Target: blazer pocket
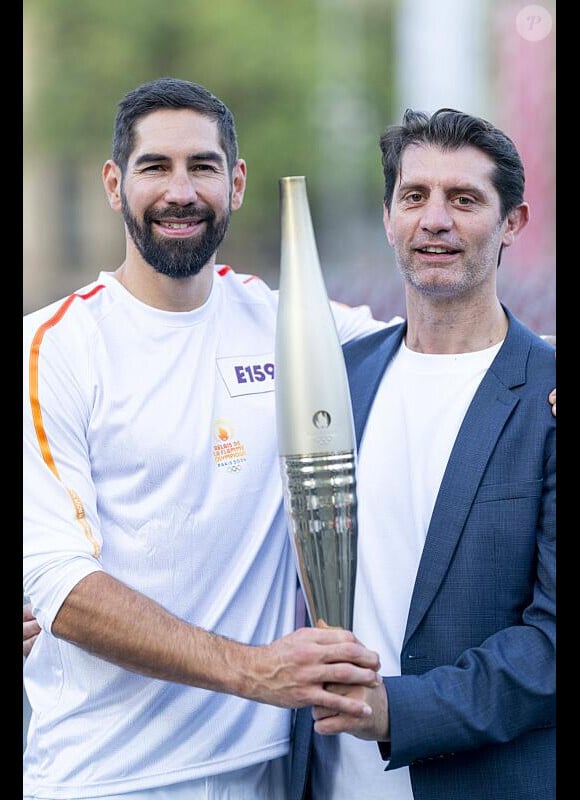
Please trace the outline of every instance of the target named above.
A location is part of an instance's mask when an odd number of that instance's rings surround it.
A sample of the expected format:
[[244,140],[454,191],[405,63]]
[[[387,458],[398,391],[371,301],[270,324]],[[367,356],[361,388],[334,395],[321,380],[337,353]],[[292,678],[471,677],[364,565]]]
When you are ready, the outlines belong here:
[[484,484],[480,486],[475,499],[475,503],[481,503],[513,499],[534,498],[542,496],[543,484],[542,478],[537,480],[521,481],[511,483],[493,484]]

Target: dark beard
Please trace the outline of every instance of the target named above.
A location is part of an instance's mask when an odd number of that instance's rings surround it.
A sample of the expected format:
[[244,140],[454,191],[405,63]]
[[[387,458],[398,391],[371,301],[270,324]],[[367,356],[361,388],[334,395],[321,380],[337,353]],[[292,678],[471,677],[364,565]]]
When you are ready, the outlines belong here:
[[[185,278],[198,274],[216,251],[223,240],[229,226],[230,209],[219,219],[211,209],[203,209],[203,216],[205,223],[205,229],[198,237],[183,239],[156,239],[153,233],[152,222],[163,217],[149,210],[145,212],[142,227],[130,212],[124,191],[121,195],[123,217],[130,235],[143,259],[158,272],[171,278]],[[194,205],[172,209],[169,216],[174,219],[192,217],[199,218],[201,210]]]

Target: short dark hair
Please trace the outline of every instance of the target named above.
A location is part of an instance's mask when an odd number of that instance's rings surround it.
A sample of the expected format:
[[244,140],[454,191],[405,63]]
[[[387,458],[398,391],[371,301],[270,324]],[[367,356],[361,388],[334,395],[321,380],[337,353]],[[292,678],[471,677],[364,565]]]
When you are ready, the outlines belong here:
[[238,157],[237,137],[233,115],[225,104],[202,85],[170,77],[163,77],[145,83],[130,91],[120,100],[114,126],[112,157],[123,173],[135,144],[135,125],[144,116],[159,109],[190,109],[208,117],[217,122],[220,145],[225,153],[230,175]]
[[434,145],[444,150],[455,150],[468,145],[478,148],[488,155],[496,165],[490,177],[500,199],[500,214],[503,221],[508,213],[523,202],[525,182],[524,167],[515,145],[507,135],[486,120],[449,108],[441,108],[431,115],[410,109],[405,110],[402,124],[387,127],[380,139],[385,187],[384,202],[390,212],[394,189],[400,173],[400,164],[403,151],[409,144],[425,144]]

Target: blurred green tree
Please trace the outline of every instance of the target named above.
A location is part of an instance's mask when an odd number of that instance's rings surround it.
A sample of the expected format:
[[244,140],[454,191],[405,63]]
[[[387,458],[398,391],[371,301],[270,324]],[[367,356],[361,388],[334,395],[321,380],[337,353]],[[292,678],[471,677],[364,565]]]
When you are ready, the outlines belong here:
[[387,0],[268,0],[225,0],[212,4],[195,0],[173,0],[169,5],[150,0],[26,0],[24,7],[24,153],[31,154],[61,164],[57,172],[61,185],[53,191],[63,201],[62,237],[71,239],[63,260],[77,262],[84,248],[73,240],[83,232],[79,185],[87,165],[95,164],[95,174],[109,154],[113,119],[118,99],[134,85],[165,74],[201,82],[228,104],[236,117],[241,155],[248,161],[248,191],[242,211],[234,216],[224,252],[238,269],[264,274],[276,269],[279,254],[278,177],[291,174],[307,175],[315,223],[321,206],[340,202],[335,214],[366,215],[383,194],[377,136],[390,118],[394,71],[392,47],[394,3]]

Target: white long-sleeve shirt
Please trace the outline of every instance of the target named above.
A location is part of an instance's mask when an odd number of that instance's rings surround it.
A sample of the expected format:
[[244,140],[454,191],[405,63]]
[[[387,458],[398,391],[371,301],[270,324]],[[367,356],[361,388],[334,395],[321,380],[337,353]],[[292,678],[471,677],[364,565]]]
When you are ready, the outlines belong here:
[[[291,711],[231,696],[145,677],[111,664],[51,635],[51,624],[68,593],[84,576],[101,569],[151,598],[190,623],[245,643],[268,643],[293,630],[297,580],[285,520],[276,440],[274,394],[274,341],[277,294],[257,278],[217,266],[209,299],[192,312],[166,312],[137,301],[110,273],[102,272],[93,284],[24,318],[24,587],[43,630],[25,665],[25,688],[33,710],[25,755],[24,794],[60,798],[85,798],[164,785],[236,769],[283,755],[288,749]],[[342,342],[385,325],[372,319],[368,308],[334,307]]]

